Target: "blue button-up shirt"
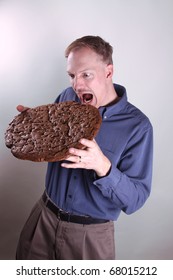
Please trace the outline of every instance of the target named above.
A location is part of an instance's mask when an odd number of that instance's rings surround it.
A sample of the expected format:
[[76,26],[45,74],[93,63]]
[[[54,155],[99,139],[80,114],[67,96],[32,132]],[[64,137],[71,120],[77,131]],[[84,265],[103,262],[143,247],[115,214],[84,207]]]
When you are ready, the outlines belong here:
[[[104,177],[98,178],[93,170],[79,169],[68,169],[61,167],[61,162],[48,163],[46,179],[46,185],[47,193],[56,205],[62,209],[71,213],[81,215],[89,215],[93,217],[111,220],[117,220],[121,210],[128,214],[130,214],[142,207],[149,195],[151,190],[152,166],[153,144],[153,136],[152,126],[148,118],[138,109],[127,101],[126,89],[120,85],[114,84],[115,90],[120,98],[119,102],[112,105],[98,108],[102,117],[102,122],[101,127],[95,139],[104,154],[108,157],[112,164],[110,172]],[[69,100],[80,101],[71,87],[63,91],[56,100],[56,102],[61,102]]]

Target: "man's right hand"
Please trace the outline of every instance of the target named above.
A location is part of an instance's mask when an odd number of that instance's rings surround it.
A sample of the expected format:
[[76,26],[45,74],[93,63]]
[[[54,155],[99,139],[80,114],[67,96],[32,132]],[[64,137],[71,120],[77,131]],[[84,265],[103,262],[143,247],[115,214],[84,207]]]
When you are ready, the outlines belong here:
[[24,107],[23,105],[19,105],[15,108],[20,112],[23,112],[29,109],[29,107]]

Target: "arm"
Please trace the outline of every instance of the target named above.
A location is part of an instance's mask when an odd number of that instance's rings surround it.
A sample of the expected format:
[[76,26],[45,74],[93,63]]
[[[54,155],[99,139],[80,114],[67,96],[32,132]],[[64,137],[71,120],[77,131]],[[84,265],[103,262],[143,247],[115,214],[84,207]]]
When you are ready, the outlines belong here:
[[142,132],[138,135],[135,136],[135,139],[130,140],[117,165],[115,165],[114,155],[100,149],[95,141],[91,141],[84,139],[80,142],[86,146],[86,150],[80,150],[72,148],[70,150],[71,156],[67,159],[71,162],[66,163],[62,163],[62,166],[66,168],[80,168],[93,169],[95,172],[95,177],[94,184],[102,193],[106,197],[116,204],[116,206],[128,214],[131,214],[143,206],[150,193],[151,187],[152,165],[152,151],[153,147],[152,138],[152,126],[147,130]]
[[112,164],[111,169],[108,176],[95,180],[94,183],[100,190],[104,196],[108,197],[111,200],[121,209],[126,213],[130,214],[134,212],[143,206],[149,195],[151,190],[152,167],[153,147],[153,135],[152,126],[148,130],[144,131],[134,139],[129,142],[126,148],[119,161],[118,166],[115,166],[113,159],[110,158]]

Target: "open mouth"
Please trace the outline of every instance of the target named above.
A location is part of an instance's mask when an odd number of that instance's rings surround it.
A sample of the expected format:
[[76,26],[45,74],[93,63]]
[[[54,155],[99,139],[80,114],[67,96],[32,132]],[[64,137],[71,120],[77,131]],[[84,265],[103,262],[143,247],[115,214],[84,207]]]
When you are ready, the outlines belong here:
[[82,95],[82,103],[87,104],[91,103],[92,99],[93,99],[93,95],[89,93],[86,93]]

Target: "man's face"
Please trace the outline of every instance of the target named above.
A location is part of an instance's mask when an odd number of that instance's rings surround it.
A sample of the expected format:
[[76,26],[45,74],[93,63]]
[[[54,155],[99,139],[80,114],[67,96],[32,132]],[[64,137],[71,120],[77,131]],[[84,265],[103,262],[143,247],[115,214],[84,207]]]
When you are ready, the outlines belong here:
[[[88,48],[84,48],[70,52],[67,60],[67,71],[70,78],[71,85],[79,98],[82,104],[90,104],[98,108],[102,106],[107,104],[108,94],[109,83],[111,82],[112,72],[112,65],[108,65],[102,61],[100,56],[95,53],[95,52]],[[110,75],[110,70],[111,72],[111,78]]]

